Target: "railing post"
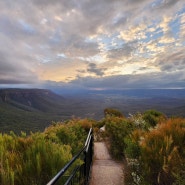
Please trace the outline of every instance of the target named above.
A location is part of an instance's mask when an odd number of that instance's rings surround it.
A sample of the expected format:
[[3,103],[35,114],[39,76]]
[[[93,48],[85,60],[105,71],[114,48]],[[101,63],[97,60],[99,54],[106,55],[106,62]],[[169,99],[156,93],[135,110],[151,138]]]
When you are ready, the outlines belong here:
[[84,152],[84,176],[85,180],[84,184],[87,185],[88,185],[89,181],[91,167],[93,154],[93,134],[92,129],[90,135],[89,140],[89,141],[90,142],[86,143],[86,150]]
[[84,154],[84,185],[87,185],[87,154],[85,149]]

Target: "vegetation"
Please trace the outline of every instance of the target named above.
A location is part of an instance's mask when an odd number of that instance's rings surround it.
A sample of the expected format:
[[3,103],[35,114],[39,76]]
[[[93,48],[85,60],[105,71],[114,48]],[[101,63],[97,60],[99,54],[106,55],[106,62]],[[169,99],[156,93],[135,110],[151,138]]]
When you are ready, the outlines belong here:
[[45,184],[67,163],[72,157],[75,153],[79,151],[84,143],[87,136],[87,129],[89,125],[90,127],[93,121],[85,119],[83,120],[73,119],[65,123],[54,123],[43,132],[32,133],[31,135],[27,136],[26,133],[22,133],[19,137],[12,132],[9,134],[0,134],[0,185],[26,185],[28,184],[33,185],[41,185]]
[[100,127],[105,126],[105,133],[102,135],[107,138],[110,145],[110,151],[113,157],[120,160],[126,159],[127,165],[127,172],[125,176],[128,185],[185,185],[185,118],[168,118],[160,112],[153,110],[149,110],[143,113],[137,113],[126,118],[120,111],[108,108],[104,110],[105,116],[101,121],[95,121],[87,119],[73,119],[63,122],[54,122],[43,132],[32,133],[28,135],[22,132],[19,136],[12,132],[9,134],[0,134],[0,184],[5,185],[28,185],[37,185],[46,184],[81,148],[85,141],[89,128],[93,126],[94,132],[99,133]]
[[[184,104],[185,90],[181,89],[171,90],[150,89],[118,90],[89,91],[85,93],[75,93],[70,92],[66,94],[65,92],[60,92],[62,96],[57,95],[49,90],[43,89],[14,89],[0,89],[0,132],[6,133],[12,131],[19,135],[21,130],[29,134],[30,131],[36,132],[38,131],[42,131],[50,125],[51,121],[69,120],[73,115],[82,118],[92,118],[98,120],[104,116],[102,109],[105,107],[116,107],[127,116],[130,111],[134,114],[139,111],[140,113],[146,110],[151,106],[156,109],[164,111],[167,116],[185,116],[185,108]],[[120,111],[113,109],[112,110],[113,117],[117,113],[121,115]],[[150,117],[146,115],[146,120],[152,120],[154,116],[150,114]],[[155,120],[153,120],[155,125]]]
[[0,110],[0,131],[6,133],[10,131],[11,130],[15,132],[16,134],[20,134],[20,129],[29,134],[30,130],[34,132],[44,130],[44,128],[50,124],[53,121],[61,120],[62,118],[61,116],[52,114],[51,113],[47,113],[36,111],[27,111],[20,109],[18,109],[15,107],[1,103]]
[[126,158],[128,166],[126,177],[127,184],[136,185],[175,185],[179,184],[181,185],[185,184],[185,119],[181,118],[166,118],[166,116],[159,112],[152,110],[145,112],[141,114],[132,115],[127,119],[123,117],[116,116],[112,116],[106,117],[103,121],[106,126],[106,130],[111,146],[110,148],[111,152],[115,158],[120,159]]
[[106,108],[104,111],[104,116],[107,117],[105,116],[113,117],[111,116],[115,117],[113,116],[118,117],[123,117],[123,114],[118,110],[110,108]]

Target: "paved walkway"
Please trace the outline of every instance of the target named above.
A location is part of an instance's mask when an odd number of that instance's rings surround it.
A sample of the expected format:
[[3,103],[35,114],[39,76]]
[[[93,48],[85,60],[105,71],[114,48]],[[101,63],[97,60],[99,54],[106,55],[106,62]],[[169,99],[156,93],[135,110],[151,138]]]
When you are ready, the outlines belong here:
[[92,173],[90,183],[90,185],[124,185],[123,180],[123,164],[118,162],[114,161],[109,154],[106,146],[104,142],[95,142],[94,145],[94,159],[92,169]]

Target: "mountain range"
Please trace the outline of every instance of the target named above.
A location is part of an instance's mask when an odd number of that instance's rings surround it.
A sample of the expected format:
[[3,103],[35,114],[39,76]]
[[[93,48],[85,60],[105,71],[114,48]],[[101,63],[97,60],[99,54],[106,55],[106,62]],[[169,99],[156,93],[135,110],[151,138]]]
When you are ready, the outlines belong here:
[[8,132],[12,130],[17,133],[21,131],[29,132],[42,130],[54,121],[62,121],[70,119],[73,117],[90,118],[98,120],[103,118],[103,110],[108,107],[119,109],[126,117],[131,113],[142,112],[149,109],[155,109],[164,113],[168,116],[185,116],[185,90],[141,90],[142,89],[134,90],[101,90],[103,91],[92,90],[79,93],[63,93],[57,94],[50,90],[44,89],[0,89],[0,132]]

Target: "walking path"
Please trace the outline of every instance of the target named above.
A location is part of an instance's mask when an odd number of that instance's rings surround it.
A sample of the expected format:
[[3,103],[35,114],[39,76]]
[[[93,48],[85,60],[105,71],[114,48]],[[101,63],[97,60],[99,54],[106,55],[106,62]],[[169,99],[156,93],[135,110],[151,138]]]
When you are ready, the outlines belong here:
[[123,164],[118,162],[114,161],[109,154],[107,148],[105,144],[105,142],[94,142],[94,157],[92,169],[92,173],[90,183],[90,185],[124,185],[123,172]]

